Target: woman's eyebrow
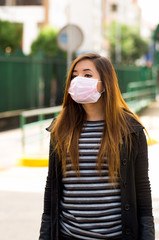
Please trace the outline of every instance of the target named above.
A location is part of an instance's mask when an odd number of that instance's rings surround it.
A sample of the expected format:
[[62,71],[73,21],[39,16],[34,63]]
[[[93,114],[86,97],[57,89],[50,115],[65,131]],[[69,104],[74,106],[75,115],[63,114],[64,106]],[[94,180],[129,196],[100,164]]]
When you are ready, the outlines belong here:
[[94,72],[90,69],[83,69],[83,71],[89,71]]
[[[81,69],[84,71],[89,71],[94,72],[92,70],[87,68],[88,69]],[[74,69],[73,72],[77,72],[78,71]]]

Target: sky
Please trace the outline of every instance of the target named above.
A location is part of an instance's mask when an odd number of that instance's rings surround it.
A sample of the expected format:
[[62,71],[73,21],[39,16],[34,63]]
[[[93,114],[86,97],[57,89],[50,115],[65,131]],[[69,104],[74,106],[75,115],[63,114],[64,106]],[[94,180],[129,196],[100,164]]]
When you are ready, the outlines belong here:
[[152,26],[156,26],[154,25],[159,24],[159,1],[157,0],[138,0],[139,6],[141,7],[142,11],[142,16],[143,20],[150,24],[152,24]]

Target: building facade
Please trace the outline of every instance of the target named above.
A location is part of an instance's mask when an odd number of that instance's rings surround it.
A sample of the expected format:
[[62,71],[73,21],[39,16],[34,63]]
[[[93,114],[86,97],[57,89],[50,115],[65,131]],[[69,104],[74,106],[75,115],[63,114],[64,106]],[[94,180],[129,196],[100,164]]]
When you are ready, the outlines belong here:
[[137,1],[133,0],[79,0],[11,0],[0,0],[0,20],[7,20],[13,22],[19,22],[23,24],[23,39],[22,46],[24,53],[29,54],[30,50],[31,43],[35,40],[38,34],[41,27],[48,24],[59,30],[63,27],[68,24],[74,24],[78,26],[83,33],[84,38],[82,44],[77,50],[77,54],[83,53],[89,51],[97,52],[103,55],[108,55],[108,47],[104,37],[105,28],[110,22],[115,21],[126,23],[130,25],[134,25],[140,22],[140,9],[138,6]]

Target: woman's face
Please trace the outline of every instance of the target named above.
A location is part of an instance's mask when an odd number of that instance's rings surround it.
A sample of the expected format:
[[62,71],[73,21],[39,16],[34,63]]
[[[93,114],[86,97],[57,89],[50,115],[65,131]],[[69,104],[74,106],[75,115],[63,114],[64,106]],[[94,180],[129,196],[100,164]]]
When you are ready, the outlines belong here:
[[[78,76],[81,77],[86,77],[92,79],[90,78],[95,79],[99,79],[97,80],[101,81],[100,75],[99,74],[93,62],[89,60],[81,60],[81,61],[77,63],[72,73],[72,79]],[[103,87],[102,83],[103,82],[98,82],[97,87],[98,92],[102,92],[103,91]]]

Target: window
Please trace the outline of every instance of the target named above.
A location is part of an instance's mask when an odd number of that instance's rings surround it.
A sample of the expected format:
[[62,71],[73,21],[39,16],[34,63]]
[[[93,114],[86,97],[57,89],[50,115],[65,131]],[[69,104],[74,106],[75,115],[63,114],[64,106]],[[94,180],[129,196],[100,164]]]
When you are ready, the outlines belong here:
[[43,4],[43,0],[16,0],[16,5],[42,5]]
[[43,0],[0,0],[0,6],[13,6],[17,5],[18,6],[33,5],[43,5]]
[[5,0],[1,0],[0,2],[0,6],[4,6],[5,4]]
[[117,4],[112,4],[111,6],[111,10],[112,12],[116,12],[117,10]]

